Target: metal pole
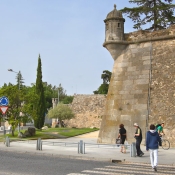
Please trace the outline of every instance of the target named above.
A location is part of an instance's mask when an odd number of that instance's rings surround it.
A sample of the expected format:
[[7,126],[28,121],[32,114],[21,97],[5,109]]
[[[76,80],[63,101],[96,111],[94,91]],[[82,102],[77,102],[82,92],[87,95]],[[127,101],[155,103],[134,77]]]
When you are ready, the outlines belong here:
[[4,123],[4,127],[3,130],[4,128],[3,132],[4,136],[6,135],[5,124],[5,114],[3,114]]
[[58,90],[58,102],[57,105],[59,102],[59,87]]
[[[20,70],[18,73],[18,89],[20,92]],[[18,123],[18,132],[20,132],[20,123]],[[19,117],[20,117],[20,116],[19,115]]]

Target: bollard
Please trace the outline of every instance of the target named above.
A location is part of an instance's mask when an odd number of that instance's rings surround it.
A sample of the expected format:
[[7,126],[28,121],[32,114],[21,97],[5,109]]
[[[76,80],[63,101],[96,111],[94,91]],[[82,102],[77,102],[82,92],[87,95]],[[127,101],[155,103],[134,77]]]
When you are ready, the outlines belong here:
[[39,140],[37,138],[36,149],[37,150],[39,150]]
[[36,150],[42,150],[42,143],[41,138],[38,138],[37,141],[36,146]]
[[83,140],[80,140],[80,142],[78,142],[78,153],[81,154],[85,154],[85,143],[84,145]]
[[80,152],[80,143],[78,141],[78,155]]
[[40,150],[42,150],[42,141],[40,139]]
[[130,147],[130,156],[132,157],[136,157],[136,144],[137,143],[133,142]]
[[85,142],[84,145],[83,150],[84,150],[83,154],[85,154]]
[[8,147],[10,147],[10,138],[8,136]]
[[83,140],[80,140],[80,153],[83,154]]
[[41,150],[41,146],[42,148],[41,143],[41,138],[38,138],[39,143],[38,144],[38,150]]
[[8,136],[6,136],[5,143],[6,146],[9,147],[10,147],[10,140]]

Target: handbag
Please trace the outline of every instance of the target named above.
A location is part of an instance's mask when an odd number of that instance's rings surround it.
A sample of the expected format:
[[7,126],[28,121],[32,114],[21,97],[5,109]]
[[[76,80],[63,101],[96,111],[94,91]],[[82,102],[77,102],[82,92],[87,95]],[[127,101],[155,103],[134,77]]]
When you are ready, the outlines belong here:
[[120,144],[121,143],[120,138],[117,138],[116,140],[116,144]]

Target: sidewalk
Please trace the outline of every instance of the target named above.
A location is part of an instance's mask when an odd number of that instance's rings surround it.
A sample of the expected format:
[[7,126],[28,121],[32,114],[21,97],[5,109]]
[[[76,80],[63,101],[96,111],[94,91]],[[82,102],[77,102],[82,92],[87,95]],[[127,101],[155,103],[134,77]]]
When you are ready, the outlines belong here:
[[[142,151],[146,154],[142,157],[130,157],[130,150],[127,149],[127,153],[125,154],[124,154],[120,152],[120,148],[114,145],[116,147],[110,147],[106,146],[104,147],[100,146],[99,149],[97,143],[98,131],[97,131],[95,132],[94,132],[78,136],[66,139],[55,139],[43,140],[42,139],[43,143],[42,151],[38,150],[36,150],[36,141],[29,141],[29,144],[27,141],[23,142],[12,142],[10,143],[10,147],[5,147],[4,143],[0,143],[0,150],[11,151],[21,153],[43,154],[45,155],[58,156],[63,158],[82,159],[90,160],[107,161],[120,162],[120,161],[124,162],[128,162],[149,163],[150,164],[149,154],[150,153],[145,150],[145,146],[141,146]],[[175,149],[173,148],[168,149],[170,150],[163,150],[161,147],[158,154],[159,156],[159,164],[165,164],[174,165],[175,167]],[[78,154],[78,147],[77,143],[82,139],[84,143],[85,141],[85,154]],[[65,142],[58,146],[58,144],[52,142]],[[89,145],[86,143],[95,144],[93,145]]]

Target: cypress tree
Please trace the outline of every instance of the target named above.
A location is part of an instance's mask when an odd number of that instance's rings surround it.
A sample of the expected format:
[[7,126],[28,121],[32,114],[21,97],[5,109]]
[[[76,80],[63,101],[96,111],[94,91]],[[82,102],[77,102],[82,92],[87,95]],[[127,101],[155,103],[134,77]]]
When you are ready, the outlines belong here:
[[42,79],[42,67],[40,55],[39,53],[38,62],[37,74],[36,85],[36,93],[38,97],[38,100],[36,104],[37,104],[36,107],[36,118],[34,120],[34,124],[36,128],[41,129],[43,127],[45,118],[45,102],[44,91]]
[[137,5],[137,7],[130,8],[126,7],[123,9],[121,9],[122,12],[128,14],[128,17],[132,19],[132,21],[136,24],[132,27],[136,29],[141,29],[141,25],[142,26],[148,23],[152,22],[152,26],[149,28],[146,29],[149,30],[154,30],[154,31],[167,28],[168,27],[173,24],[175,24],[175,20],[174,13],[175,4],[171,4],[173,0],[129,0],[130,3],[136,3]]

